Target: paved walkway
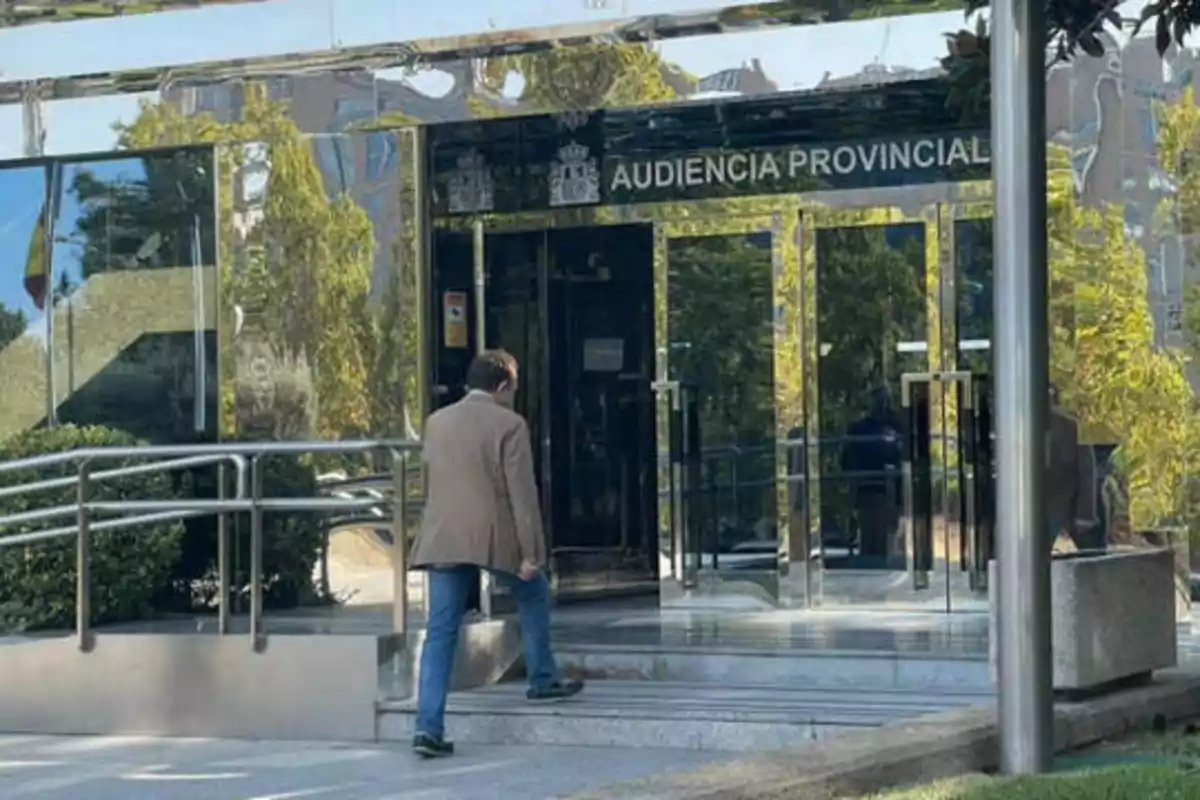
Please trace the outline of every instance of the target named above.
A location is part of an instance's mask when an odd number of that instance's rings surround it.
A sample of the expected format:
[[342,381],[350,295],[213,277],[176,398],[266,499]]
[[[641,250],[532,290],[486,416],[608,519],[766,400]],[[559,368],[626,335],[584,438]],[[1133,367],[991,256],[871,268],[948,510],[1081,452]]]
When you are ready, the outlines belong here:
[[725,754],[635,749],[495,747],[463,748],[461,754],[448,761],[424,762],[412,757],[404,747],[303,743],[176,740],[123,737],[34,737],[0,736],[0,797],[46,800],[396,800],[492,800],[499,798],[542,800],[619,781],[673,771],[732,756]]

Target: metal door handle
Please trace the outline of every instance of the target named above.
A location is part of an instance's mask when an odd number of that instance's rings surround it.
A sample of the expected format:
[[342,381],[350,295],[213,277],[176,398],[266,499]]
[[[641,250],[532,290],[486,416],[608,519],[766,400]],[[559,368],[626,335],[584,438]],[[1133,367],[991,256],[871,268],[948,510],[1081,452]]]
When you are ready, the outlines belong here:
[[901,471],[902,483],[902,508],[907,569],[911,583],[914,589],[922,588],[919,584],[917,565],[918,557],[916,546],[914,511],[913,471],[911,462],[906,460],[902,465]]
[[679,381],[675,380],[660,380],[652,382],[651,387],[656,394],[670,394],[671,411],[680,411],[682,407],[681,402],[681,385]]

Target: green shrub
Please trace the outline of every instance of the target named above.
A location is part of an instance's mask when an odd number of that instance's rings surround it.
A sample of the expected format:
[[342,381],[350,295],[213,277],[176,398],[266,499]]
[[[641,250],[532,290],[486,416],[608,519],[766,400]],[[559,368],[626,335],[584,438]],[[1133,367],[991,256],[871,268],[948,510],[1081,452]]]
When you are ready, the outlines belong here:
[[[313,581],[314,569],[324,540],[322,514],[313,512],[268,512],[264,514],[263,537],[264,606],[269,609],[291,608],[323,600]],[[183,612],[216,606],[218,595],[216,517],[189,519],[183,543],[183,555],[173,581],[173,597],[168,601],[171,609]],[[290,456],[272,456],[263,459],[263,496],[268,498],[311,497],[316,493],[315,471],[305,460]],[[231,589],[234,596],[249,597],[250,536],[248,514],[230,515],[230,534],[233,547]],[[216,497],[215,469],[196,470],[193,483],[196,496],[202,498]]]
[[[266,583],[264,603],[268,608],[289,608],[312,603],[321,599],[313,580],[314,570],[324,542],[324,514],[320,512],[267,513],[264,518],[264,576]],[[316,476],[313,468],[299,458],[282,456],[264,459],[263,494],[267,497],[312,497],[316,495]],[[249,565],[249,530],[240,543],[243,549],[242,564]]]
[[[151,611],[152,599],[168,585],[180,555],[183,525],[177,521],[94,533],[92,539],[92,610],[94,623],[126,621],[143,618]],[[5,616],[26,628],[71,627],[74,623],[76,566],[76,538],[72,536],[23,547],[0,548],[0,608],[8,609]],[[0,462],[48,453],[87,447],[139,445],[129,434],[102,427],[65,426],[26,431],[0,444]],[[186,476],[148,473],[95,483],[91,494],[95,500],[167,500],[189,492]],[[0,516],[43,507],[75,504],[76,492],[74,487],[0,498]],[[74,475],[78,469],[73,463],[0,474],[0,487],[43,479]],[[72,517],[3,528],[0,537],[74,523]],[[95,470],[109,469],[133,462],[107,461],[96,463]]]

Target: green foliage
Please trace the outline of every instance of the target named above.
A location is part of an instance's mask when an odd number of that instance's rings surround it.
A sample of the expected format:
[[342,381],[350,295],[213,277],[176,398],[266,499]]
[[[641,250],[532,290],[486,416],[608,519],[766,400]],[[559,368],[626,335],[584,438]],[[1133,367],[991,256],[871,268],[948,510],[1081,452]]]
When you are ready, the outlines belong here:
[[[1054,55],[1053,61],[1069,60],[1079,52],[1095,57],[1103,56],[1109,37],[1122,32],[1125,23],[1120,13],[1121,0],[1048,0],[1046,4],[1046,40]],[[966,115],[987,111],[990,95],[990,33],[988,21],[977,14],[989,6],[989,0],[964,0],[965,12],[968,18],[975,17],[974,28],[946,33],[948,54],[941,60],[954,88],[947,102],[952,106],[961,108]],[[1145,6],[1132,32],[1134,36],[1145,26],[1153,24],[1157,50],[1161,56],[1173,45],[1182,46],[1185,38],[1200,22],[1200,5],[1188,0],[1154,0]]]
[[1171,177],[1175,188],[1173,196],[1158,209],[1158,232],[1164,235],[1175,233],[1190,236],[1200,232],[1200,164],[1197,159],[1200,154],[1200,106],[1197,106],[1194,88],[1189,86],[1183,90],[1178,98],[1170,102],[1158,102],[1154,108],[1158,136],[1157,153],[1160,168]]
[[[144,104],[136,121],[120,129],[121,146],[137,148],[183,144],[264,142],[268,148],[270,167],[262,222],[239,235],[234,224],[234,179],[223,182],[219,201],[223,308],[243,307],[246,328],[286,361],[303,362],[310,366],[317,403],[313,435],[323,438],[354,438],[373,430],[368,393],[371,354],[379,349],[377,317],[369,302],[374,241],[370,218],[347,195],[328,197],[309,144],[289,116],[286,104],[270,101],[261,87],[250,83],[246,88],[242,119],[224,124],[205,114],[186,116],[169,103]],[[233,176],[239,172],[241,147],[220,147],[220,175]],[[221,399],[228,431],[236,430],[235,408],[242,401],[232,395],[234,381],[225,381],[227,395]]]
[[[290,608],[324,600],[313,586],[313,570],[324,542],[324,528],[319,513],[297,511],[293,512],[266,512],[263,516],[263,601],[267,608]],[[196,608],[215,608],[218,592],[215,516],[188,520],[182,557],[173,577],[170,606],[183,612]],[[263,498],[290,498],[313,497],[317,494],[316,476],[311,465],[297,457],[274,456],[263,459]],[[229,521],[230,540],[233,544],[233,573],[230,584],[233,596],[247,597],[250,592],[250,522],[247,515],[233,515]],[[216,472],[210,469],[197,472],[195,480],[197,498],[216,498]]]
[[1174,44],[1182,46],[1185,38],[1200,22],[1200,6],[1190,0],[1154,0],[1145,5],[1136,27],[1135,33],[1150,24],[1154,25],[1156,46],[1159,53],[1163,54]]
[[[218,175],[224,176],[217,187],[220,307],[226,316],[236,306],[245,313],[236,338],[231,317],[221,319],[224,373],[221,377],[222,432],[232,439],[340,439],[403,432],[408,412],[405,389],[416,380],[414,363],[409,371],[396,349],[415,354],[415,321],[401,312],[415,288],[412,281],[389,280],[378,303],[371,298],[375,240],[369,216],[347,194],[328,195],[308,140],[290,118],[286,104],[269,101],[262,86],[248,83],[240,119],[224,123],[207,114],[185,115],[169,102],[144,103],[135,122],[119,128],[120,146],[135,149],[204,144],[215,145]],[[169,188],[181,179],[172,161],[144,159],[147,180],[113,194],[84,171],[72,186],[85,211],[76,231],[84,242],[85,272],[90,252],[98,257],[113,253],[103,222],[110,218],[162,231],[164,249],[170,249],[172,231],[186,231],[170,198],[179,194],[153,190],[157,185]],[[266,604],[277,608],[313,599],[312,573],[322,542],[322,525],[315,514],[266,514],[264,525]],[[181,610],[216,602],[215,519],[199,518],[187,521],[182,560],[163,601]],[[315,460],[278,459],[267,462],[263,494],[276,497],[311,495],[315,490]],[[270,167],[260,219],[246,213],[239,187],[245,143],[264,143]],[[235,594],[245,592],[249,561],[247,520],[235,520]],[[197,471],[194,490],[202,497],[215,496],[215,478],[211,471]],[[336,464],[354,470],[364,464]]]
[[[672,268],[668,304],[670,341],[687,347],[673,353],[673,371],[701,391],[701,426],[708,445],[760,446],[774,440],[773,346],[771,260],[770,244],[759,237],[737,235],[688,238],[672,242],[669,252]],[[738,332],[737,338],[729,338],[732,331]]]
[[[192,150],[173,151],[138,157],[144,175],[136,179],[106,180],[89,167],[81,165],[73,169],[70,190],[79,204],[80,214],[75,223],[74,235],[81,244],[82,278],[116,269],[193,266],[197,218],[202,228],[210,223],[213,204],[213,183],[208,153]],[[152,236],[158,243],[150,255],[140,253]]]
[[1151,527],[1180,512],[1190,467],[1189,440],[1191,435],[1193,395],[1179,358],[1156,345],[1149,304],[1145,254],[1139,242],[1127,235],[1120,207],[1089,208],[1077,200],[1065,150],[1051,149],[1047,196],[1050,284],[1051,380],[1060,390],[1064,408],[1080,421],[1083,441],[1119,442],[1118,458],[1127,482],[1130,506],[1128,513],[1134,528]]
[[[485,59],[480,72],[483,88],[496,94],[502,89],[510,73],[518,73],[525,81],[519,101],[524,109],[534,112],[551,113],[569,110],[644,105],[676,99],[684,88],[695,85],[694,79],[668,67],[652,47],[641,44],[591,44],[565,48],[558,48],[534,53]],[[483,116],[492,116],[484,102]]]
[[924,276],[925,256],[922,239],[908,238],[898,247],[886,240],[888,229],[881,225],[868,227],[843,227],[820,231],[817,238],[821,274],[818,298],[818,330],[821,342],[828,345],[829,353],[820,362],[821,427],[836,437],[869,411],[871,389],[898,387],[905,366],[896,359],[900,342],[926,339],[926,299],[921,280]]
[[[324,541],[321,515],[310,512],[267,512],[263,519],[263,558],[264,604],[267,608],[290,608],[323,600],[313,586],[314,568]],[[172,597],[165,598],[173,609],[181,611],[216,607],[219,592],[218,584],[215,517],[189,519],[183,543],[183,556],[171,580]],[[276,456],[263,459],[263,496],[269,498],[310,497],[316,495],[315,474],[311,465],[295,457]],[[232,596],[246,598],[249,591],[250,535],[247,514],[230,517],[231,541],[233,545],[231,586]],[[213,498],[217,492],[215,469],[199,470],[194,478],[196,497]]]
[[1196,796],[1196,776],[1176,767],[1140,765],[1093,771],[1009,779],[992,779],[976,776],[949,780],[927,786],[879,795],[878,800],[1100,800],[1189,800]]
[[235,376],[235,409],[239,435],[250,440],[300,440],[312,438],[315,426],[317,401],[311,369],[303,356],[280,351],[269,343],[243,338],[234,347],[235,358],[263,366],[261,375],[243,371]]
[[[179,559],[183,526],[174,521],[92,534],[92,606],[94,623],[125,621],[143,618],[151,611],[152,599],[166,587]],[[76,567],[74,536],[28,546],[0,549],[0,608],[4,616],[26,628],[66,627],[74,624]],[[0,449],[0,462],[84,447],[138,445],[132,436],[106,428],[63,426],[27,431],[7,440]],[[136,499],[170,499],[188,492],[185,480],[155,472],[94,483],[92,497],[97,500]],[[0,499],[0,516],[37,508],[74,504],[77,499],[73,488]],[[7,473],[0,478],[3,486],[75,474],[74,467],[64,466]],[[59,522],[42,522],[5,529],[3,536],[60,525],[70,524],[72,518],[64,518]],[[123,465],[119,462],[106,462],[97,468],[114,468]]]
[[19,310],[13,311],[0,302],[0,350],[24,334],[28,326],[28,321],[24,313]]
[[[1157,151],[1160,169],[1170,177],[1175,187],[1174,195],[1160,204],[1155,220],[1156,234],[1163,236],[1179,235],[1186,262],[1184,275],[1192,276],[1197,265],[1193,238],[1200,230],[1200,170],[1197,163],[1197,155],[1200,151],[1200,114],[1193,87],[1187,87],[1175,101],[1156,103],[1155,110],[1159,139]],[[1194,541],[1200,541],[1200,484],[1195,477],[1200,470],[1200,419],[1193,409],[1189,417],[1188,473],[1191,480],[1183,516]],[[1185,338],[1187,356],[1194,362],[1200,354],[1200,285],[1189,279],[1184,285],[1180,320]]]
[[[324,542],[323,515],[315,512],[268,513],[264,518],[264,603],[269,608],[289,608],[327,599],[317,597],[313,584],[314,569]],[[317,494],[314,468],[294,457],[279,456],[263,459],[263,494],[267,497],[311,497]],[[239,540],[241,564],[249,565],[249,530]]]

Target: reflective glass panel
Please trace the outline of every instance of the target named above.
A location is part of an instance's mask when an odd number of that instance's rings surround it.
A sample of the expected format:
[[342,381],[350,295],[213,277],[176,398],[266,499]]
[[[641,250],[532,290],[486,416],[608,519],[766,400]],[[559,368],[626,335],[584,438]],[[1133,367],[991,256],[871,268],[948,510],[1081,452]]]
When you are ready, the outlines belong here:
[[56,164],[51,167],[55,195],[51,298],[53,313],[51,336],[52,399],[58,422],[116,427],[149,442],[166,443],[217,438],[217,380],[214,185],[212,156],[209,150],[190,150],[115,159]]
[[46,191],[45,170],[39,166],[0,169],[0,383],[4,388],[0,393],[0,441],[40,424],[46,418],[48,405],[46,308],[49,294],[49,283],[44,214]]
[[817,270],[818,403],[822,537],[826,567],[834,569],[904,569],[905,552],[901,536],[902,489],[900,471],[903,454],[902,374],[925,371],[928,360],[924,224],[913,223],[819,229],[816,236]]
[[987,219],[955,220],[954,231],[957,301],[958,369],[989,375],[992,371],[992,339],[994,311],[993,246],[992,219]]
[[671,240],[668,246],[668,327],[670,376],[696,395],[701,458],[700,485],[689,490],[699,541],[687,544],[705,554],[704,566],[725,569],[773,569],[777,552],[776,427],[771,233],[685,237]]

